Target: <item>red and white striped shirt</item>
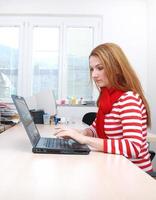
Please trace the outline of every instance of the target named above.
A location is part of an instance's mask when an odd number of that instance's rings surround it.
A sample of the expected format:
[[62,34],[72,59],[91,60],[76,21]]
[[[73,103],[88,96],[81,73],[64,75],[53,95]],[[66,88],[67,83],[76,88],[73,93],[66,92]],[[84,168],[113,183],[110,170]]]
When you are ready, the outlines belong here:
[[[108,153],[117,154],[123,155],[143,170],[147,172],[152,170],[152,166],[148,149],[148,144],[146,139],[147,133],[147,116],[145,107],[139,95],[131,91],[127,91],[118,100],[118,101],[114,103],[112,109],[110,113],[105,115],[104,124],[104,131],[108,139],[104,139],[104,153]],[[96,130],[96,119],[90,127],[93,132],[95,137],[97,137]]]

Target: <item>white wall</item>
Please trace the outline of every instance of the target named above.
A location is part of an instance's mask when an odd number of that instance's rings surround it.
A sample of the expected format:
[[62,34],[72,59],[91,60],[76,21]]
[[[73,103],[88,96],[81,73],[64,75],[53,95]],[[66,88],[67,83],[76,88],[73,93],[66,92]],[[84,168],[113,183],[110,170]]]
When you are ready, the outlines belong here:
[[[156,134],[156,91],[155,93],[156,87],[156,36],[155,38],[156,32],[156,22],[155,24],[156,18],[156,1],[154,0],[148,0],[148,77],[147,81],[148,95],[150,104],[152,119],[152,127],[151,131]],[[150,148],[156,151],[156,143],[152,143]],[[156,156],[153,162],[156,170]]]
[[155,91],[156,85],[156,36],[155,38],[156,32],[156,22],[155,24],[156,16],[156,1],[154,0],[149,0],[148,9],[148,47],[148,80],[147,84],[148,90],[148,94],[150,102],[151,111],[152,117],[152,130],[155,134],[156,132],[156,95]]

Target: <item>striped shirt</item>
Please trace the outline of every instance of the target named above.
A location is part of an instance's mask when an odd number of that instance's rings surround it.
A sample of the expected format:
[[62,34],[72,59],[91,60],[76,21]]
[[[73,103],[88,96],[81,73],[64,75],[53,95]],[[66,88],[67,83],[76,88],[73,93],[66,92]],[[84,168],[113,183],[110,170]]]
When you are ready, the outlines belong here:
[[[112,109],[110,113],[105,115],[104,124],[104,131],[108,139],[103,139],[104,143],[103,151],[106,153],[118,154],[123,155],[143,170],[147,172],[152,170],[152,165],[150,159],[150,155],[148,149],[148,144],[146,139],[147,135],[147,116],[145,107],[139,95],[131,91],[127,91],[118,100],[118,101],[114,103]],[[96,118],[90,128],[93,132],[95,137],[97,137],[96,130]]]

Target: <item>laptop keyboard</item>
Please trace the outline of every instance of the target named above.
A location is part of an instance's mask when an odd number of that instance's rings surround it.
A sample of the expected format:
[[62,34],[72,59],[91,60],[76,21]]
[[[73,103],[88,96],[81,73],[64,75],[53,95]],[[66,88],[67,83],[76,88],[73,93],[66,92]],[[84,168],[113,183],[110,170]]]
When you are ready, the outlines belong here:
[[57,149],[58,148],[64,148],[64,149],[68,148],[72,148],[72,146],[71,142],[68,142],[70,141],[66,139],[52,138],[53,139],[49,138],[47,139],[46,137],[43,141],[43,143],[44,147],[48,147],[46,148],[52,147]]

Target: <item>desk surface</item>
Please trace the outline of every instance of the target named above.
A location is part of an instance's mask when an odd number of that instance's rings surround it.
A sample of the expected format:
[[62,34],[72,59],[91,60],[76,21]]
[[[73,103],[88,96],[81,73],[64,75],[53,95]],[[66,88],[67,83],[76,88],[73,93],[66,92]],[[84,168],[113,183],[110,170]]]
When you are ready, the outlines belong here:
[[[147,174],[134,165],[124,157],[119,155],[114,155],[97,152],[92,152],[88,155],[77,155],[35,154],[31,153],[31,146],[27,136],[22,126],[23,125],[17,125],[0,135],[0,181],[0,200],[39,200],[43,199],[50,200],[65,200],[63,199],[72,200],[105,200],[136,200],[140,199],[144,200],[148,199],[152,200],[156,200],[156,181]],[[39,126],[41,135],[49,136],[52,131],[50,126]]]

